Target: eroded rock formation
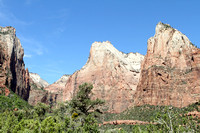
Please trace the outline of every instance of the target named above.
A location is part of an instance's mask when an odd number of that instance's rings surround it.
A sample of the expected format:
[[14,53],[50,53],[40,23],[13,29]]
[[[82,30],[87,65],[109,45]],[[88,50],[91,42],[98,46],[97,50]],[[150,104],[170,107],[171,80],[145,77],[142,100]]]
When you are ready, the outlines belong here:
[[156,31],[155,35],[148,40],[148,48],[147,53],[143,61],[141,68],[141,74],[140,81],[137,88],[135,100],[135,105],[142,105],[146,104],[157,105],[172,105],[176,107],[183,107],[200,100],[200,50],[192,44],[188,38],[183,34],[169,25],[159,22],[156,27]]
[[68,78],[69,78],[69,75],[63,75],[59,80],[54,83],[50,85],[37,74],[35,73],[30,73],[31,81],[31,88],[29,100],[29,104],[34,105],[35,105],[40,102],[48,104],[54,104],[58,102],[63,102],[62,99],[63,94],[62,93]]
[[1,88],[7,89],[9,88],[14,92],[20,96],[25,100],[28,100],[29,96],[30,87],[29,82],[29,73],[27,68],[25,71],[25,65],[23,59],[24,51],[19,40],[16,36],[16,32],[15,28],[11,27],[0,27],[0,82]]
[[102,99],[106,101],[106,105],[108,109],[108,112],[118,113],[123,111],[129,107],[133,105],[133,99],[140,75],[140,66],[142,59],[143,61],[144,56],[138,53],[132,53],[126,54],[118,51],[111,43],[107,41],[108,42],[97,42],[93,43],[90,51],[90,55],[88,60],[85,66],[80,70],[74,73],[67,81],[65,88],[63,92],[63,101],[67,100],[71,100],[71,99],[77,91],[80,84],[86,82],[90,83],[94,85],[93,92],[94,93],[93,98],[97,98]]
[[[33,86],[33,87],[41,88],[41,89],[46,87],[49,86],[49,83],[47,81],[43,80],[37,73],[29,73],[30,74],[30,78],[32,81],[31,82],[34,83],[36,86]],[[32,85],[31,86],[32,86]]]
[[62,93],[64,88],[65,88],[65,85],[70,76],[71,75],[63,75],[61,78],[54,83],[44,88],[46,90],[53,93]]

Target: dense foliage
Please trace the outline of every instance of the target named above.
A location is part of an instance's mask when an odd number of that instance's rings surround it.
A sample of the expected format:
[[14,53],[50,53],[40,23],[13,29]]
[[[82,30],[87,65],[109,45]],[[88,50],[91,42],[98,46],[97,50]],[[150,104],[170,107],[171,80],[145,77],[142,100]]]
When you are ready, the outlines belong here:
[[[80,86],[79,87],[79,91],[80,90],[71,102],[58,104],[56,108],[52,109],[47,105],[40,103],[36,106],[32,107],[25,101],[13,93],[8,96],[0,95],[0,105],[1,109],[0,118],[0,132],[15,132],[36,132],[41,133],[39,132],[45,133],[68,132],[98,132],[98,125],[96,119],[93,114],[95,114],[96,108],[99,104],[100,105],[104,103],[99,99],[93,100],[90,99],[92,87],[92,85],[86,83]],[[84,107],[87,111],[83,110]]]
[[[132,132],[137,133],[141,132],[148,133],[155,132],[159,133],[168,132],[172,133],[179,132],[200,132],[200,127],[199,125],[200,121],[198,118],[194,118],[190,116],[184,115],[189,112],[195,110],[200,112],[200,103],[196,103],[189,106],[181,109],[172,107],[156,106],[147,105],[134,107],[119,114],[101,114],[101,108],[99,108],[104,102],[98,99],[94,100],[91,100],[92,92],[92,88],[93,88],[91,84],[84,83],[83,85],[79,86],[79,90],[74,97],[70,102],[62,103],[58,104],[55,108],[50,108],[50,106],[40,103],[33,107],[28,104],[28,103],[12,92],[7,96],[0,94],[0,132],[11,133],[19,132],[22,133],[46,133],[67,132],[71,133],[72,132],[89,132],[93,133],[100,132],[105,133]],[[98,122],[102,124],[103,121],[110,121],[113,120],[136,120],[147,121],[151,123],[146,125],[104,125],[98,126]]]
[[140,106],[136,106],[119,114],[104,114],[101,119],[104,119],[104,121],[119,120],[135,120],[148,121],[149,123],[153,123],[155,124],[141,125],[105,125],[101,126],[101,129],[107,130],[112,129],[122,129],[127,132],[136,132],[134,133],[143,132],[156,132],[160,133],[164,132],[168,132],[172,133],[177,132],[199,132],[200,130],[200,122],[199,118],[195,118],[185,115],[189,112],[196,110],[196,111],[200,111],[200,102],[199,102],[184,108],[178,108],[167,106],[156,106],[148,105]]

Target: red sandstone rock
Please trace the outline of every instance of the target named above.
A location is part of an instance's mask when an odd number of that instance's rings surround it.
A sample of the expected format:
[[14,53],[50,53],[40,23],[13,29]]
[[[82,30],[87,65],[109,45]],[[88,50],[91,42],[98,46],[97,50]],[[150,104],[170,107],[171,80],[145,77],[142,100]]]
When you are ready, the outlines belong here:
[[23,49],[18,38],[16,37],[15,30],[13,27],[4,27],[6,28],[0,27],[0,84],[3,85],[7,86],[9,88],[14,92],[23,98],[23,99],[28,100],[30,87],[29,84],[29,75],[28,70],[29,69],[25,70],[25,65],[23,61],[24,50]]
[[192,118],[196,118],[200,119],[200,112],[196,111],[192,111],[194,112],[190,112],[185,115],[190,116],[194,117]]
[[143,121],[135,120],[116,120],[112,121],[105,121],[104,120],[103,125],[111,124],[109,125],[120,125],[124,124],[129,125],[140,125],[153,124],[158,124],[156,123],[151,123]]
[[61,78],[54,83],[44,88],[46,90],[47,90],[52,93],[62,93],[64,88],[65,88],[65,85],[70,76],[71,75],[63,75]]
[[106,105],[108,109],[108,112],[118,113],[123,111],[129,107],[133,105],[133,99],[137,85],[139,80],[140,72],[140,65],[142,60],[144,56],[138,53],[133,53],[125,54],[115,49],[111,43],[107,41],[102,43],[98,42],[93,43],[90,51],[90,55],[88,60],[85,66],[80,70],[76,72],[68,79],[64,90],[63,91],[63,101],[70,100],[74,96],[78,89],[78,86],[86,82],[93,84],[94,88],[93,89],[93,94],[92,98],[97,98],[102,99],[106,101]]
[[34,73],[30,73],[30,86],[31,84],[30,92],[29,96],[28,103],[32,105],[37,105],[35,104],[40,103],[50,104],[52,105],[56,103],[57,101],[58,94],[52,93],[44,89],[46,87],[49,85],[46,81],[41,78],[38,74]]
[[200,50],[193,45],[186,36],[177,30],[166,24],[160,23],[156,26],[156,31],[155,35],[148,40],[148,46],[147,53],[145,57],[141,66],[141,74],[139,83],[137,87],[135,99],[135,105],[142,105],[146,104],[157,105],[172,105],[176,107],[183,107],[196,102],[200,100]]

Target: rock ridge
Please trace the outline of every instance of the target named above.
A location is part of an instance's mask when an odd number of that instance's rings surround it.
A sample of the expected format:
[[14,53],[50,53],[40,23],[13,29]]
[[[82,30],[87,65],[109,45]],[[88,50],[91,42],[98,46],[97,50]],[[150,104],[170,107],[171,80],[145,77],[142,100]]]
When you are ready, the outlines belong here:
[[200,98],[200,78],[199,74],[200,70],[200,50],[192,44],[188,38],[183,34],[179,31],[173,28],[169,24],[164,24],[160,22],[156,27],[156,31],[155,35],[148,40],[148,47],[147,52],[141,66],[141,74],[139,83],[137,87],[135,99],[135,105],[142,105],[146,104],[157,105],[171,105],[177,107],[184,107],[190,104],[197,102]]

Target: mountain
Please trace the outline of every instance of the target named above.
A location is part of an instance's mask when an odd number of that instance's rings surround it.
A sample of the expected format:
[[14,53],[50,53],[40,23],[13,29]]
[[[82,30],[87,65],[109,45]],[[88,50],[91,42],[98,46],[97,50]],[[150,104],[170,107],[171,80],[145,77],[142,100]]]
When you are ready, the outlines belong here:
[[54,83],[44,88],[46,90],[53,93],[62,93],[64,88],[65,88],[65,85],[70,76],[71,75],[63,75],[61,78]]
[[148,46],[147,53],[142,63],[141,68],[141,74],[139,83],[137,87],[135,99],[135,105],[142,105],[146,104],[157,105],[171,105],[177,107],[183,107],[196,102],[200,100],[200,49],[193,45],[187,37],[178,30],[173,28],[169,24],[164,24],[160,22],[156,27],[156,31],[155,35],[148,40]]
[[30,79],[31,77],[32,82],[34,82],[38,88],[44,88],[48,86],[50,84],[48,82],[44,80],[36,73],[29,73],[30,75]]
[[35,105],[40,102],[48,104],[53,104],[58,102],[62,102],[62,94],[63,90],[65,87],[66,82],[69,77],[69,75],[63,75],[59,80],[54,83],[50,85],[37,74],[35,73],[30,73],[30,81],[31,87],[29,101],[28,99],[29,104],[34,105]]
[[119,51],[108,41],[104,42],[94,42],[92,45],[89,58],[86,64],[82,68],[81,70],[77,71],[72,75],[68,79],[64,90],[63,91],[63,101],[67,100],[71,100],[72,98],[78,90],[79,85],[85,82],[91,83],[94,86],[93,91],[93,98],[97,98],[102,99],[106,101],[107,111],[109,112],[118,113],[123,111],[129,107],[133,105],[133,101],[136,88],[139,81],[140,73],[140,66],[142,59],[143,61],[144,56],[138,53],[132,53],[126,54]]
[[7,27],[0,27],[0,93],[4,92],[9,92],[9,88],[14,92],[27,101],[29,97],[30,86],[29,83],[29,73],[27,68],[25,71],[25,65],[23,60],[24,52],[24,51],[19,40],[16,36],[16,32],[15,28],[9,26]]

